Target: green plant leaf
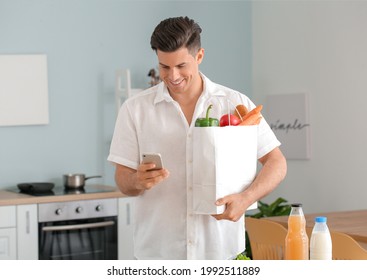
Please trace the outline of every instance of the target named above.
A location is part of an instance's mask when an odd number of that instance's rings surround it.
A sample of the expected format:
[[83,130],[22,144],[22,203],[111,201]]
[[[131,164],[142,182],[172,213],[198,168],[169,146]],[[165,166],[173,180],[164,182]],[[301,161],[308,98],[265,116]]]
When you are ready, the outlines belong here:
[[247,215],[256,218],[268,217],[277,216],[289,215],[291,209],[291,205],[283,203],[287,203],[287,200],[281,197],[278,197],[273,203],[269,204],[266,203],[261,201],[258,201],[258,210],[260,211],[252,215]]
[[278,207],[276,211],[275,213],[274,211],[274,216],[284,216],[289,215],[291,210],[291,206],[289,205],[283,205],[285,206]]
[[269,211],[271,212],[275,212],[276,210],[280,205],[281,204],[285,202],[287,202],[287,200],[284,200],[286,199],[279,197],[281,198],[276,199],[274,202],[269,205]]

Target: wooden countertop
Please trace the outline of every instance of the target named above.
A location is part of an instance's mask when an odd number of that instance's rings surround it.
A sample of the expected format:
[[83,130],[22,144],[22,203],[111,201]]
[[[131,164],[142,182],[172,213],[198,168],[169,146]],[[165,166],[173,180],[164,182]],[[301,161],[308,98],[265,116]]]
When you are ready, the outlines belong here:
[[39,196],[34,196],[26,194],[10,191],[5,189],[0,191],[0,206],[14,205],[29,204],[34,204],[54,202],[60,202],[82,200],[100,199],[109,198],[117,198],[126,197],[126,195],[122,194],[117,187],[108,186],[102,185],[85,185],[85,189],[89,186],[93,186],[93,188],[97,188],[103,190],[103,192],[89,193],[75,194],[61,195]]
[[[348,211],[332,212],[309,214],[305,214],[306,224],[306,228],[312,229],[314,225],[314,218],[318,216],[323,216],[327,217],[327,224],[330,230],[335,231],[342,232],[347,234],[351,236],[359,242],[367,243],[367,210],[356,210],[352,211]],[[278,216],[274,217],[269,217],[265,218],[279,223],[286,227],[288,226],[288,216]]]

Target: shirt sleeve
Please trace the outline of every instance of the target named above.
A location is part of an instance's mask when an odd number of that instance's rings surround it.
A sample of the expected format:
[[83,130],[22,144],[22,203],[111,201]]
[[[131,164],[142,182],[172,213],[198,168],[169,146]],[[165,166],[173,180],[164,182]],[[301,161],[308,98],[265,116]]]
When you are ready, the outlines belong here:
[[136,129],[129,109],[128,102],[124,102],[120,109],[115,125],[114,132],[111,143],[109,156],[108,156],[107,160],[111,162],[126,166],[130,168],[137,169],[139,162],[139,152]]
[[268,124],[265,119],[262,119],[258,130],[258,148],[257,155],[258,159],[262,157],[273,150],[275,148],[280,146],[281,144],[279,140],[278,140]]

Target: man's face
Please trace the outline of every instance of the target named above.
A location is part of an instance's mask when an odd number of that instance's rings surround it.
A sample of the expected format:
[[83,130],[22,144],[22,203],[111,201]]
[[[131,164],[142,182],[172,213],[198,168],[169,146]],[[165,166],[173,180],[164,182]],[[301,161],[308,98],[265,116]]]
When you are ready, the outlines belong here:
[[163,52],[159,50],[157,52],[157,57],[158,55],[160,77],[164,82],[168,88],[170,94],[182,94],[188,92],[195,92],[201,85],[201,79],[199,73],[199,65],[203,58],[204,52],[201,48],[195,56],[190,53],[187,48],[182,48],[178,50],[173,52]]

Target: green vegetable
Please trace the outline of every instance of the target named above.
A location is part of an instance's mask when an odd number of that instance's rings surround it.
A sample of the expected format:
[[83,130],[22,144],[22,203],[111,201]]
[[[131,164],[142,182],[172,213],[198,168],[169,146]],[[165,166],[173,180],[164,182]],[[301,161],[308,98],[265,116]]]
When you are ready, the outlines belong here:
[[250,260],[252,259],[248,257],[245,252],[241,252],[243,253],[238,254],[235,259],[236,260]]
[[215,118],[209,118],[209,113],[213,105],[209,105],[207,110],[206,113],[206,117],[204,118],[198,118],[195,122],[195,126],[198,127],[206,127],[215,126],[219,126],[219,120]]

